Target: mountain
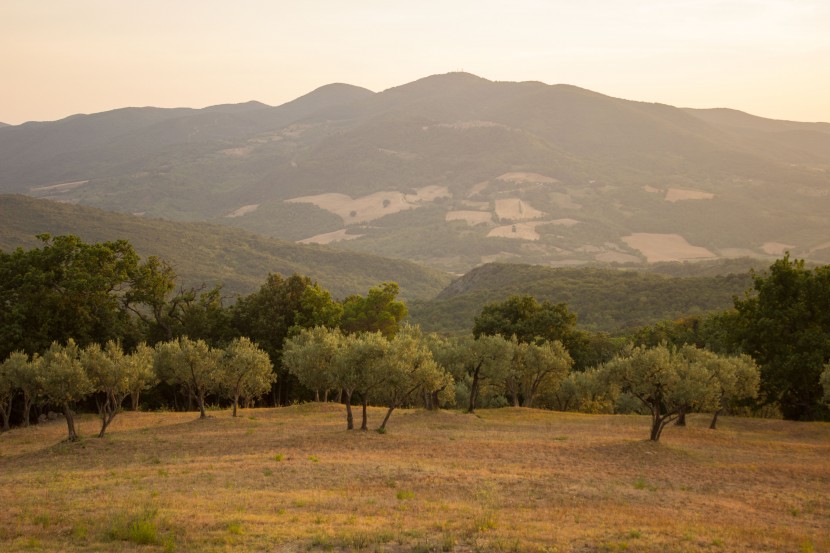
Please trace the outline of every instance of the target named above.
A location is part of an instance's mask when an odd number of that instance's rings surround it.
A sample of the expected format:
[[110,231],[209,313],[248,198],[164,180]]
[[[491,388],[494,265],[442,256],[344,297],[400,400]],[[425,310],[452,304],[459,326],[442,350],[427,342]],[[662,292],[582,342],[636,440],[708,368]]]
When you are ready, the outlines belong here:
[[503,261],[559,266],[753,257],[770,259],[786,252],[818,262],[830,262],[830,124],[770,120],[727,109],[697,110],[617,99],[577,87],[529,82],[494,82],[463,72],[429,77],[378,93],[345,84],[328,85],[277,108],[255,103],[197,109],[134,108],[0,129],[0,190],[74,202],[110,210],[185,221],[210,221],[275,237],[413,260],[458,273],[488,262]]
[[[656,271],[606,269],[594,267],[558,268],[515,264],[493,263],[478,267],[454,281],[435,298],[410,302],[411,319],[428,331],[460,334],[470,332],[476,317],[487,303],[502,301],[512,295],[532,295],[538,299],[567,304],[577,315],[579,325],[584,328],[615,333],[662,321],[727,309],[733,305],[733,297],[740,295],[752,285],[749,269],[755,264],[750,260],[745,259],[727,264],[702,262],[693,267],[677,264],[660,266]],[[662,272],[695,276],[668,276]]]
[[398,281],[403,299],[432,298],[451,281],[447,274],[406,261],[385,259],[373,255],[335,250],[317,245],[300,245],[255,235],[241,229],[208,223],[181,223],[108,212],[93,208],[30,198],[20,195],[0,195],[0,249],[10,251],[18,247],[31,248],[40,244],[36,234],[49,233],[53,235],[74,234],[91,243],[121,239],[128,239],[142,257],[156,255],[172,264],[184,286],[223,283],[225,295],[231,297],[252,292],[261,286],[269,273],[279,273],[286,276],[296,272],[313,278],[339,298],[355,293],[365,294],[369,287],[385,281]]

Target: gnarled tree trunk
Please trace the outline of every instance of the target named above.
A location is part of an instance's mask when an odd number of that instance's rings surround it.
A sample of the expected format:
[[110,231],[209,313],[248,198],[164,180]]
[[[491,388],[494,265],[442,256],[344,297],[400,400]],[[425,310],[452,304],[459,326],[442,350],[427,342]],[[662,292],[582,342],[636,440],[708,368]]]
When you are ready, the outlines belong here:
[[68,403],[63,404],[63,413],[65,417],[67,423],[68,435],[68,441],[73,442],[80,440],[75,429],[74,420],[74,413],[71,409]]

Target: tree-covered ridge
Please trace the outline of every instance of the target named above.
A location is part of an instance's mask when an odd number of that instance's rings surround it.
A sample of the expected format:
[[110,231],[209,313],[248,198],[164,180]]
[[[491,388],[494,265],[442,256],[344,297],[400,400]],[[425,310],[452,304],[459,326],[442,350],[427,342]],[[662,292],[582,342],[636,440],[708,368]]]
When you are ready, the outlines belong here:
[[271,272],[287,276],[296,273],[311,276],[338,298],[361,292],[378,282],[395,281],[400,285],[402,298],[410,299],[434,297],[450,280],[450,275],[403,260],[386,259],[372,255],[340,251],[322,246],[302,245],[256,235],[227,226],[202,223],[181,223],[110,212],[85,207],[29,198],[17,195],[0,195],[0,250],[11,251],[19,247],[28,248],[39,246],[36,235],[43,233],[58,235],[73,234],[88,242],[105,242],[115,237],[129,241],[140,255],[157,257],[165,260],[175,269],[179,284],[187,287],[222,284],[224,295],[231,298],[253,292]]
[[455,281],[433,300],[409,302],[411,318],[427,330],[457,333],[471,328],[474,318],[485,304],[519,294],[527,294],[542,300],[567,304],[578,316],[580,327],[609,332],[621,332],[658,322],[725,309],[732,304],[732,298],[743,293],[751,283],[750,273],[692,277],[671,277],[644,271],[595,268],[558,268],[513,264],[488,264],[472,271]]

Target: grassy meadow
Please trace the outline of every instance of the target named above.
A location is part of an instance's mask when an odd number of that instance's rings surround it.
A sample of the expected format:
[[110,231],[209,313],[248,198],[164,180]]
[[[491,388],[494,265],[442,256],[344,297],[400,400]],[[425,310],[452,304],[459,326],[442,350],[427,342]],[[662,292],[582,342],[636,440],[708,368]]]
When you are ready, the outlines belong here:
[[[307,404],[283,408],[245,410],[234,420],[228,411],[212,411],[205,421],[193,413],[125,413],[116,418],[105,439],[96,439],[98,420],[89,414],[78,419],[82,442],[66,443],[64,419],[0,434],[0,550],[8,553],[28,551],[187,551],[214,552],[384,551],[389,552],[470,551],[589,552],[610,551],[813,552],[830,551],[830,424],[722,417],[718,431],[708,430],[709,416],[692,415],[686,428],[667,427],[660,444],[648,443],[649,419],[641,416],[589,415],[511,408],[470,413],[403,410],[393,414],[386,434],[345,430],[344,407],[334,404]],[[370,409],[370,427],[379,425],[383,410]]]

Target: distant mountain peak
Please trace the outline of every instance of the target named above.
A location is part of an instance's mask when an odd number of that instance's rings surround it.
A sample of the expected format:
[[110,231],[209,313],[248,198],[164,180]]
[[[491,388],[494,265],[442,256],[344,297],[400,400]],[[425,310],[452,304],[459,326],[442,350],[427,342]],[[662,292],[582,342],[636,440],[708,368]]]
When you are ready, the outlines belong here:
[[271,106],[258,101],[250,100],[252,101],[230,104],[221,104],[210,106],[203,109],[206,111],[214,111],[235,113],[267,108]]

